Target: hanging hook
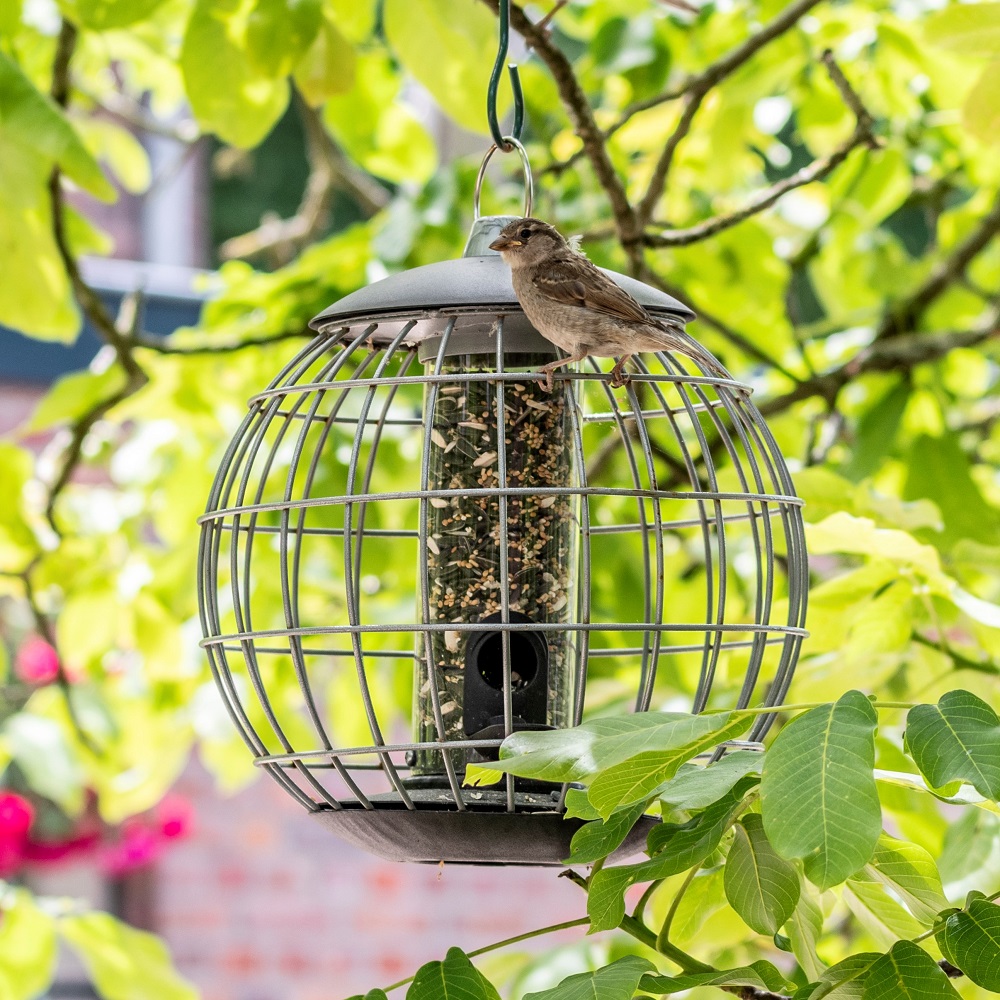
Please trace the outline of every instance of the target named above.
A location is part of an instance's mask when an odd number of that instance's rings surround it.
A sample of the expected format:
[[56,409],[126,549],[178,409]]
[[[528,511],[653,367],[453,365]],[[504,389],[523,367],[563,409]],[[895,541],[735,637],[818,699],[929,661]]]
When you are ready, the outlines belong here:
[[[500,128],[497,112],[497,98],[499,83],[505,61],[508,53],[510,0],[499,0],[499,42],[497,55],[488,87],[487,98],[487,114],[490,132],[496,147],[504,152],[512,152],[515,147],[504,136]],[[508,65],[508,70],[514,102],[514,120],[511,134],[514,139],[520,139],[524,116],[523,95],[517,65],[512,63]]]

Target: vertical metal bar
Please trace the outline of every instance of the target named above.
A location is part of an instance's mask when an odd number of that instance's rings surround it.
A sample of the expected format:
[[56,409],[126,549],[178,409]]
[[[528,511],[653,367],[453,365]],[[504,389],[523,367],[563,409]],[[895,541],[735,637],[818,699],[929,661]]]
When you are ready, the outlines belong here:
[[[350,496],[354,493],[361,448],[368,414],[378,386],[377,380],[382,376],[394,353],[413,328],[415,320],[404,325],[389,346],[372,376],[372,383],[367,389],[358,419],[347,474],[346,495]],[[353,503],[347,502],[344,506],[344,552],[345,590],[350,625],[361,625],[360,604],[353,577],[354,554],[353,549],[354,535],[352,527]],[[381,746],[385,743],[377,718],[364,663],[361,633],[353,631],[351,637],[360,690],[375,746]],[[379,753],[379,760],[391,783],[408,809],[415,808],[399,774],[388,753]]]
[[[509,560],[508,498],[505,492],[508,486],[507,465],[505,387],[504,381],[501,377],[496,383],[497,473],[500,492],[498,499],[501,623],[504,712],[504,730],[505,738],[513,734],[513,722],[510,637]],[[496,373],[504,374],[503,342],[504,317],[498,316],[496,322]],[[515,806],[513,774],[505,774],[507,812],[514,812]]]
[[[420,476],[420,489],[424,494],[429,488],[429,467],[433,418],[441,383],[433,382],[428,385],[425,398],[424,435]],[[444,744],[446,739],[431,631],[423,631],[423,638],[434,721],[440,743]],[[419,570],[422,612],[424,624],[430,623],[430,606],[427,576],[427,542],[428,502],[425,495],[420,500],[419,527],[419,549],[420,563]],[[450,750],[442,749],[442,756],[449,784],[459,811],[464,811],[466,806]],[[457,321],[453,317],[448,323],[441,338],[434,366],[433,375],[440,375],[450,338]]]

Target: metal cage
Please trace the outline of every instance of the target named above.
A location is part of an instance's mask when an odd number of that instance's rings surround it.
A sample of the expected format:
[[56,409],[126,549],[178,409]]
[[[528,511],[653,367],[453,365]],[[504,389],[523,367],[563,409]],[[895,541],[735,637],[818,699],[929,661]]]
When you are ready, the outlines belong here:
[[[507,218],[479,219],[466,258],[404,272],[348,296],[313,321],[319,334],[255,397],[224,456],[201,525],[199,592],[205,648],[229,714],[262,769],[341,836],[392,859],[558,864],[578,823],[562,821],[564,790],[507,777],[495,789],[463,786],[466,764],[495,756],[503,737],[517,730],[571,726],[593,713],[779,705],[788,687],[804,632],[807,566],[801,510],[785,463],[745,384],[690,370],[694,362],[664,353],[642,358],[626,389],[614,391],[597,361],[558,375],[549,395],[531,373],[556,351],[526,323],[500,257],[481,250]],[[654,314],[691,318],[681,303],[631,279],[611,274]],[[748,738],[757,746],[771,719],[761,714]],[[641,827],[624,849],[641,846]],[[412,720],[400,707],[412,696]],[[672,586],[681,576],[700,585]]]

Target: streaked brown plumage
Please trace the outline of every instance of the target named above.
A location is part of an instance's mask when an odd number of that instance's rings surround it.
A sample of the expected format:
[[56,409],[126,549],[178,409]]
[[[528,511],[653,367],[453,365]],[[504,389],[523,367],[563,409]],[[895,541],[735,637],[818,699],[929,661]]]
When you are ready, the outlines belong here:
[[622,367],[634,354],[672,349],[689,356],[711,374],[729,378],[729,373],[676,322],[651,316],[637,301],[576,250],[551,225],[534,218],[522,218],[509,223],[490,247],[500,252],[505,262],[511,267],[514,290],[528,319],[542,335],[570,356],[542,367],[546,388],[551,389],[554,369],[592,356],[617,358],[610,385],[620,387],[629,381]]

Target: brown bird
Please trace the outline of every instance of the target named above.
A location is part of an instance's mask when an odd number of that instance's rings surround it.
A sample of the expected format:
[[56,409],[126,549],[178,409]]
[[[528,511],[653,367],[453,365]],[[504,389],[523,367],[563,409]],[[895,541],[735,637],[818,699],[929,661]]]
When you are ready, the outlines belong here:
[[646,309],[567,242],[553,226],[534,218],[522,218],[509,223],[489,246],[499,252],[512,271],[513,287],[524,313],[538,332],[570,356],[540,368],[546,390],[552,391],[552,372],[561,366],[577,362],[589,356],[616,358],[610,385],[617,388],[630,381],[622,366],[636,353],[675,350],[688,356],[714,375],[729,379],[727,370],[685,332],[682,324],[669,318],[654,318]]

